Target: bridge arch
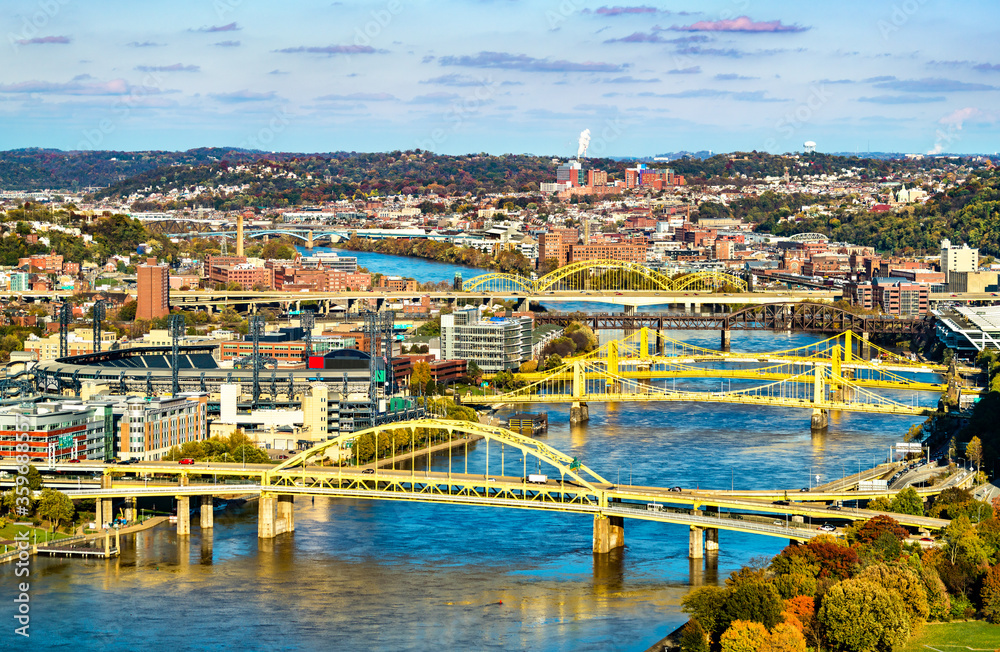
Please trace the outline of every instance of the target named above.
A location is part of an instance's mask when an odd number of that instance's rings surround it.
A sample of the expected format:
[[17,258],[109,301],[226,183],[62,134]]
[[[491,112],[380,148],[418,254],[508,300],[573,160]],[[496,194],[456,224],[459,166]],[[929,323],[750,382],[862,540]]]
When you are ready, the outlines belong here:
[[637,289],[670,290],[673,283],[668,277],[642,264],[626,261],[596,259],[575,262],[564,266],[539,279],[536,283],[538,292],[553,290],[580,290],[593,289],[597,290],[608,289],[612,290]]
[[[566,454],[544,443],[500,427],[465,421],[438,419],[422,419],[385,424],[352,433],[346,433],[321,443],[286,460],[269,471],[268,476],[284,471],[288,472],[300,467],[304,469],[313,458],[322,457],[331,448],[343,448],[349,443],[353,445],[368,436],[387,435],[396,431],[409,432],[414,441],[419,430],[447,433],[450,442],[455,436],[464,437],[474,436],[518,450],[523,454],[526,467],[531,470],[532,465],[527,463],[529,456],[556,469],[563,478],[570,478],[598,495],[602,495],[596,484],[611,485],[608,481],[588,467]],[[379,446],[376,439],[376,451]]]
[[463,283],[463,291],[468,292],[484,291],[489,292],[522,292],[530,294],[536,292],[536,281],[528,278],[510,274],[496,272],[477,276]]
[[727,286],[731,286],[743,292],[748,291],[749,287],[745,280],[733,274],[717,271],[703,271],[689,274],[673,279],[673,290],[680,291],[712,291],[719,290]]

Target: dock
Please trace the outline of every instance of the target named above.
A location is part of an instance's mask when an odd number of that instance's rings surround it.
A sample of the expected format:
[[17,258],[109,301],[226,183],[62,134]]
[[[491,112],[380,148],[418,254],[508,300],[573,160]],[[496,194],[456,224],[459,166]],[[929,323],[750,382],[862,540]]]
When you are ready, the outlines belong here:
[[116,530],[114,536],[114,546],[111,545],[111,533],[105,530],[103,547],[91,545],[99,540],[95,540],[86,536],[75,537],[37,546],[35,550],[36,554],[46,554],[50,556],[58,556],[106,559],[120,555],[120,532]]

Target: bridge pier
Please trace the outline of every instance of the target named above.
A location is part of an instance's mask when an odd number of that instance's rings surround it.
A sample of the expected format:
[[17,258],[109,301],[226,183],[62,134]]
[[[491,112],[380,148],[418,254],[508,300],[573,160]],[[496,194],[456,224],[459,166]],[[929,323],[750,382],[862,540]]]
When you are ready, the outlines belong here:
[[865,361],[870,360],[871,356],[870,345],[869,339],[871,335],[866,331],[861,334],[861,356]]
[[294,509],[293,496],[287,495],[262,494],[259,500],[258,527],[258,537],[262,539],[271,539],[281,534],[294,531]]
[[213,505],[213,499],[211,495],[205,495],[207,496],[202,496],[200,514],[200,526],[202,530],[210,529],[214,526]]
[[705,548],[706,552],[718,552],[719,548],[719,540],[718,542],[719,532],[718,528],[707,528],[705,532],[706,532]]
[[184,536],[189,536],[191,531],[190,520],[190,500],[188,496],[176,496],[177,506],[177,534],[179,537]]
[[721,351],[725,352],[730,350],[731,340],[731,330],[721,330]]
[[689,559],[702,559],[704,556],[704,529],[691,524],[689,534]]
[[811,429],[814,431],[819,431],[827,429],[829,425],[829,414],[828,410],[818,408],[814,408],[812,412],[811,421]]
[[570,409],[570,424],[575,425],[589,421],[589,406],[584,402],[573,402]]
[[614,549],[624,547],[624,517],[595,515],[593,529],[593,552],[596,554],[605,554]]

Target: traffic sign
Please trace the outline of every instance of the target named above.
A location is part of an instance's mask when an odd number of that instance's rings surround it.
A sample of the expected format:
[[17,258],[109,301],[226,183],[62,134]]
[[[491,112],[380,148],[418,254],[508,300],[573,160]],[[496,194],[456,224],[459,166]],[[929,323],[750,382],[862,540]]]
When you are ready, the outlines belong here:
[[59,436],[59,448],[66,448],[72,446],[73,442],[73,436]]

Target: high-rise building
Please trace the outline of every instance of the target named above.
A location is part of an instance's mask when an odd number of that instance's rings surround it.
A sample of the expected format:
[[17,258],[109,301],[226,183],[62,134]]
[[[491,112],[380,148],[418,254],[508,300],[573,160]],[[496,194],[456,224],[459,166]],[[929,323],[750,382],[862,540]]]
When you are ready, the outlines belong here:
[[950,274],[954,272],[977,272],[979,265],[979,252],[978,248],[970,248],[966,243],[959,247],[954,246],[947,238],[941,241],[941,270],[945,277],[946,282],[951,282]]
[[149,258],[146,265],[142,265],[137,268],[138,302],[136,313],[136,319],[143,319],[149,321],[169,315],[169,286],[168,269],[166,265],[156,265],[156,259]]

